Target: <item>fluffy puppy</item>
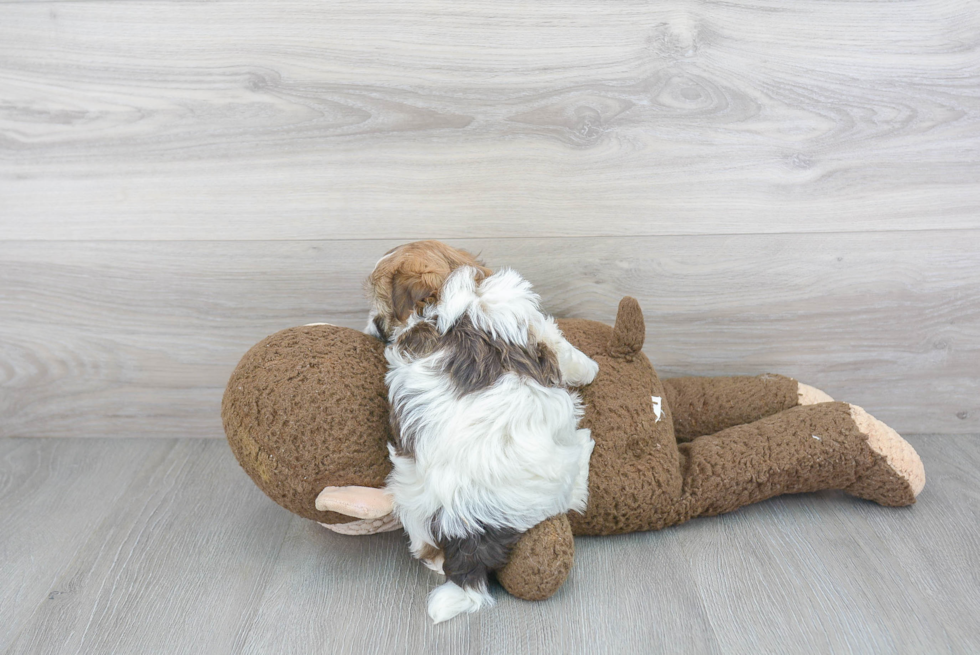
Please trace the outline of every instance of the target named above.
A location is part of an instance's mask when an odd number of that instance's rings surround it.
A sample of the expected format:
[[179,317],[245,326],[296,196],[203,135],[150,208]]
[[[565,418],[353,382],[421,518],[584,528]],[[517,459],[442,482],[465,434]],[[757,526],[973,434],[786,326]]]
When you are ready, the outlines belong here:
[[572,510],[582,511],[586,506],[588,466],[594,444],[588,430],[576,428],[583,411],[578,396],[567,388],[591,383],[599,366],[565,340],[554,321],[539,310],[539,299],[527,281],[511,269],[493,273],[469,254],[437,242],[418,242],[386,253],[368,281],[374,300],[367,331],[386,341],[387,375],[394,442],[389,447],[393,468],[387,483],[397,515],[408,534],[412,553],[449,578],[429,595],[428,614],[437,623],[494,603],[487,589],[488,573],[503,566],[521,534],[546,518]]

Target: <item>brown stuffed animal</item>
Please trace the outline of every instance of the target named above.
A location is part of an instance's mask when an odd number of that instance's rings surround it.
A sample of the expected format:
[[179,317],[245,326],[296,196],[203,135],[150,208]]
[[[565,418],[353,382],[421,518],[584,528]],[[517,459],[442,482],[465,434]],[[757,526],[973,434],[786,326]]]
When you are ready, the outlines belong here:
[[[581,318],[557,321],[568,340],[600,365],[594,382],[580,391],[586,410],[580,426],[590,428],[596,445],[590,463],[588,508],[585,513],[556,516],[528,531],[513,550],[508,565],[496,574],[501,583],[513,596],[536,600],[550,597],[565,580],[572,566],[573,535],[602,535],[659,529],[701,516],[715,515],[782,494],[835,489],[888,506],[912,505],[926,480],[917,452],[893,430],[854,405],[833,401],[824,393],[783,376],[659,379],[642,349],[645,333],[643,316],[635,299],[622,299],[614,328]],[[369,534],[399,527],[391,512],[391,500],[382,490],[390,467],[386,445],[390,438],[383,344],[353,329],[315,325],[284,330],[261,341],[244,356],[230,379],[223,401],[222,415],[229,444],[244,469],[266,494],[287,509],[345,534]]]

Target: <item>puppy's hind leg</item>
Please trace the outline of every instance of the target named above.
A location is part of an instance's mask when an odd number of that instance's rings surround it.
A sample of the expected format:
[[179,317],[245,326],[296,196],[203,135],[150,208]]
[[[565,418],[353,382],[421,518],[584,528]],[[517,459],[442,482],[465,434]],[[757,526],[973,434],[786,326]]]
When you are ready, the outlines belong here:
[[515,529],[487,527],[480,532],[457,538],[442,539],[444,557],[443,567],[448,581],[430,593],[428,601],[428,614],[434,623],[439,623],[464,612],[471,613],[493,605],[494,601],[488,590],[488,577],[490,572],[503,567],[508,561],[510,552],[521,536]]

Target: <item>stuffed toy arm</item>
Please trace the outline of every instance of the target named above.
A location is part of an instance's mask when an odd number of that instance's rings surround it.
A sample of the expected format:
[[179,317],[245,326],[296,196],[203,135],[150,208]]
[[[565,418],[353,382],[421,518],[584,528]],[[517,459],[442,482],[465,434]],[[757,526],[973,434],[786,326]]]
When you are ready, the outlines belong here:
[[512,551],[507,565],[496,573],[497,579],[510,594],[525,600],[543,600],[553,596],[566,580],[572,568],[574,556],[574,545],[572,528],[566,515],[560,515],[548,519],[537,525],[523,535]]
[[341,534],[360,536],[395,530],[402,527],[394,513],[392,497],[382,488],[358,486],[335,487],[329,486],[324,488],[316,498],[315,509],[321,512],[331,512],[355,518],[357,520],[345,523],[319,523],[324,527]]

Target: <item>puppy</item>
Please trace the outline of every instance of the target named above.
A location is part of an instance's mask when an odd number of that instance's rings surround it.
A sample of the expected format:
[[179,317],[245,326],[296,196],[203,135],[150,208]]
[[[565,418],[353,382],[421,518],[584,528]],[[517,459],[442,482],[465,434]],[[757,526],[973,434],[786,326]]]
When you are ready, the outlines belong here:
[[512,269],[494,273],[468,253],[431,240],[398,247],[382,257],[368,281],[373,304],[366,332],[384,340],[389,368],[387,376],[394,444],[388,445],[393,468],[386,484],[397,515],[408,534],[412,554],[446,575],[448,581],[429,594],[428,613],[435,623],[494,604],[488,590],[488,574],[504,565],[521,534],[546,518],[572,510],[583,511],[586,507],[588,466],[594,444],[588,430],[576,428],[582,413],[580,399],[567,388],[591,383],[599,366],[565,340],[553,319],[542,314],[530,284]]

